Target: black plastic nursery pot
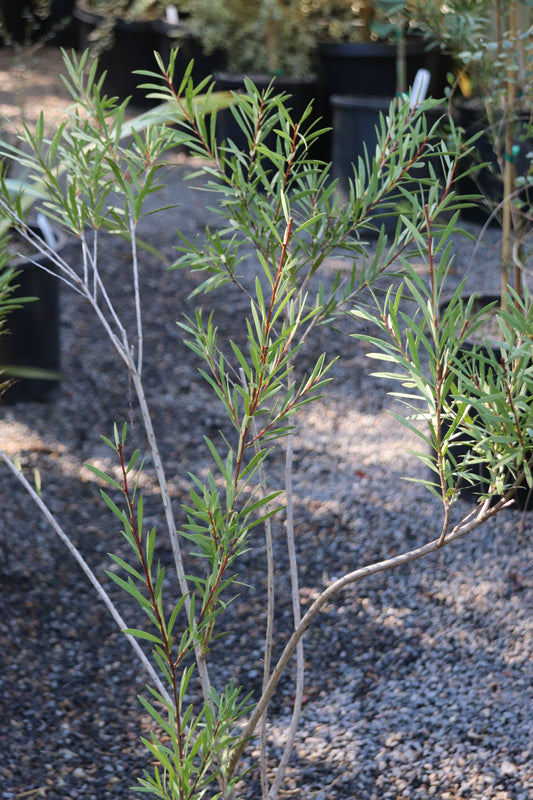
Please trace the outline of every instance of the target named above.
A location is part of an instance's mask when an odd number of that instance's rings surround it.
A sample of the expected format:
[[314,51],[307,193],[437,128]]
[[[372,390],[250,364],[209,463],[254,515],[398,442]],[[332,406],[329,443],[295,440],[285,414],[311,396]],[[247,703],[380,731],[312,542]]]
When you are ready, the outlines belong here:
[[[397,94],[397,44],[388,42],[350,43],[341,42],[325,42],[318,45],[318,111],[326,126],[335,126],[334,118],[333,97],[348,96],[375,98],[386,98],[390,101]],[[412,39],[406,42],[405,53],[407,86],[411,86],[419,69],[424,68],[429,70],[432,77],[429,88],[429,95],[436,97],[443,96],[446,83],[445,76],[445,63],[440,53],[436,50],[428,51],[424,42],[419,39]],[[332,145],[331,134],[326,136],[328,151],[328,160]]]
[[[156,64],[153,53],[159,48],[159,33],[152,22],[136,21],[128,22],[118,18],[113,33],[113,45],[99,56],[100,72],[106,71],[104,87],[107,94],[118,97],[121,102],[129,96],[133,104],[146,109],[155,103],[146,100],[146,92],[137,88],[139,83],[146,82],[141,76],[133,74],[135,70],[142,69],[156,70]],[[79,46],[82,51],[91,47],[92,35],[103,21],[103,17],[78,4],[74,10],[74,15],[78,23],[78,34]]]
[[332,176],[339,181],[339,190],[344,200],[349,197],[349,181],[353,174],[353,166],[360,156],[364,157],[365,147],[371,157],[377,143],[377,129],[380,120],[380,116],[388,113],[391,101],[390,97],[377,97],[334,95],[331,99],[333,118]]
[[[178,87],[190,61],[194,59],[192,78],[195,84],[224,67],[222,55],[217,51],[209,55],[204,54],[200,41],[189,35],[185,24],[168,22],[164,19],[149,21],[127,21],[118,17],[114,28],[112,45],[99,56],[100,71],[106,71],[105,84],[106,92],[123,100],[130,96],[132,104],[140,108],[151,108],[160,101],[148,99],[145,90],[137,88],[139,84],[146,83],[148,79],[133,73],[137,70],[147,70],[159,72],[153,53],[159,52],[165,65],[169,63],[171,50],[179,49],[175,62],[174,85]],[[79,49],[84,50],[91,46],[95,32],[103,20],[102,16],[85,7],[82,3],[78,3],[73,11],[78,25]]]
[[[459,485],[462,497],[475,502],[488,486],[489,472],[483,464],[476,464],[471,467],[472,474],[479,476],[479,481],[467,482],[462,480]],[[533,511],[533,491],[525,483],[516,490],[511,508],[521,511]],[[460,462],[471,450],[466,433],[463,439],[459,435],[449,447],[450,454]],[[470,358],[475,349],[487,357],[490,355],[490,345],[475,344],[467,341],[462,346],[458,355],[466,360]],[[500,303],[500,297],[487,295],[476,298],[472,311],[476,312],[487,306]],[[492,502],[493,506],[500,498],[495,496]],[[499,357],[499,349],[494,348],[495,354]],[[470,411],[471,417],[475,419],[474,412]],[[443,304],[441,311],[445,309]],[[445,431],[447,426],[443,426]]]
[[26,17],[30,3],[21,2],[15,4],[14,0],[0,0],[0,10],[3,22],[1,39],[3,43],[8,42],[12,40],[18,43],[22,43],[29,37],[31,41],[33,32],[28,29],[28,25]]
[[[50,259],[44,256],[38,256],[31,260],[16,260],[12,264],[19,272],[14,282],[18,287],[12,297],[33,297],[37,299],[23,304],[8,316],[5,327],[7,331],[0,336],[0,371],[6,369],[6,374],[1,376],[1,380],[8,379],[13,381],[0,399],[0,403],[11,404],[30,401],[46,402],[52,400],[57,393],[60,383],[60,281],[46,270],[52,267]],[[27,370],[36,375],[36,370],[43,371],[42,377],[26,377],[22,374]],[[67,240],[58,237],[57,249],[62,248]]]
[[34,10],[38,8],[38,4],[31,0],[0,0],[0,10],[5,26],[5,30],[1,31],[0,40],[5,42],[22,44],[26,42],[49,42],[57,46],[72,47],[76,46],[75,26],[73,25],[72,14],[75,0],[51,0],[49,14],[41,18],[33,15]]
[[[397,56],[397,44],[385,42],[355,43],[329,42],[318,44],[320,91],[321,97],[329,98],[333,95],[346,95],[394,97],[397,90],[396,64]],[[427,67],[428,56],[423,40],[406,42],[406,68],[408,85],[412,83],[419,68]]]
[[52,0],[51,11],[47,24],[53,31],[51,42],[54,46],[69,48],[77,48],[78,44],[78,39],[77,26],[73,14],[75,0]]
[[[100,72],[106,71],[104,86],[107,95],[116,96],[121,102],[130,96],[133,105],[141,109],[154,107],[157,101],[147,99],[145,89],[139,89],[137,85],[148,82],[145,77],[135,74],[135,70],[144,70],[159,71],[153,53],[162,50],[162,38],[165,34],[165,29],[161,25],[161,21],[128,21],[118,18],[114,27],[112,46],[102,52],[98,59]],[[93,35],[104,18],[79,3],[74,9],[74,16],[77,21],[79,47],[82,51],[90,48],[93,43]]]
[[[354,164],[357,164],[359,157],[365,158],[365,147],[370,159],[373,155],[378,141],[377,129],[379,129],[380,117],[388,114],[392,98],[361,96],[335,96],[331,98],[333,113],[332,176],[338,180],[338,190],[342,200],[347,200],[349,196],[349,183],[354,173]],[[401,206],[385,201],[382,211],[377,210],[375,222],[378,227],[384,225],[387,233],[394,232]],[[428,123],[435,123],[445,112],[444,108],[436,108],[430,112]],[[430,173],[422,168],[415,173],[420,178],[427,178]],[[417,189],[415,177],[413,175],[413,188]],[[398,203],[402,202],[400,197]]]

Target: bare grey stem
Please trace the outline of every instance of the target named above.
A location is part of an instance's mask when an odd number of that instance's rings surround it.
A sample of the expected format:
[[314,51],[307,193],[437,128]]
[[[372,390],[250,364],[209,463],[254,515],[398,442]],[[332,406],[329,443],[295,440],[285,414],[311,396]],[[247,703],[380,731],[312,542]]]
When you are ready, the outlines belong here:
[[[128,627],[115,605],[102,585],[68,535],[64,531],[53,514],[37,492],[3,450],[0,448],[0,457],[28,493],[39,508],[43,515],[74,557],[104,603],[122,632]],[[149,660],[141,648],[136,638],[126,632],[125,635],[139,659],[162,696],[170,703],[171,699]]]
[[444,539],[440,536],[432,541],[406,552],[357,569],[346,574],[331,584],[321,593],[310,607],[288,641],[273,671],[269,682],[251,715],[249,720],[242,733],[241,742],[235,749],[228,769],[230,776],[234,772],[244,750],[246,743],[253,734],[261,718],[265,708],[273,694],[302,636],[326,603],[344,589],[362,579],[420,559],[432,553],[466,535],[494,516],[510,503],[504,498],[491,508],[487,503],[483,503],[472,519],[470,514],[453,528]]
[[[184,567],[180,543],[177,531],[168,484],[157,442],[141,378],[133,363],[130,363],[130,373],[135,389],[159,485],[161,493],[161,497],[165,513],[167,528],[172,547],[179,587],[181,592],[185,599],[185,606],[189,619],[191,608],[189,590]],[[206,661],[199,644],[195,644],[195,651],[198,669],[205,701],[212,705],[210,695],[210,681]]]
[[[294,436],[292,432],[287,438],[285,466],[286,504],[286,531],[292,599],[294,627],[296,631],[301,621],[301,610],[299,592],[299,580],[294,531],[292,470],[293,466],[293,444]],[[291,720],[284,749],[269,796],[269,800],[276,800],[280,788],[292,753],[300,719],[303,697],[305,676],[303,640],[300,638],[296,646],[296,657],[295,696]]]
[[130,234],[132,258],[133,279],[134,289],[134,298],[136,313],[137,341],[137,370],[140,376],[142,371],[143,353],[143,333],[140,294],[138,260],[138,252],[136,238],[136,224],[130,212],[129,224],[130,226]]

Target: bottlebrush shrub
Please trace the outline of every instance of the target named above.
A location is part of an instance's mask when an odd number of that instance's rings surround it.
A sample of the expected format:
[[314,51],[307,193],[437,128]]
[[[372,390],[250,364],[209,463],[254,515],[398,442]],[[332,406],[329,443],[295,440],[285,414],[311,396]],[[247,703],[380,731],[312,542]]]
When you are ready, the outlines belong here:
[[[29,171],[28,180],[46,213],[80,242],[81,258],[67,264],[32,232],[4,183],[1,196],[3,212],[36,247],[52,256],[57,274],[92,306],[127,369],[138,400],[159,485],[166,531],[145,526],[139,479],[143,457],[128,443],[126,426],[118,424],[106,440],[117,461],[119,477],[91,468],[108,485],[102,496],[131,548],[131,560],[115,556],[111,577],[139,603],[139,626],[129,627],[40,494],[1,450],[1,459],[18,478],[81,565],[134,648],[149,679],[148,693],[140,700],[154,721],[154,733],[145,741],[154,767],[140,778],[138,788],[154,797],[195,800],[205,796],[232,799],[243,774],[243,754],[258,734],[263,797],[277,797],[298,727],[304,685],[304,633],[327,602],[358,579],[427,556],[474,530],[511,501],[517,477],[530,470],[524,453],[531,452],[531,425],[522,415],[528,370],[492,372],[490,397],[479,392],[466,400],[467,385],[484,365],[482,357],[472,356],[478,372],[461,371],[455,356],[467,330],[478,323],[456,292],[442,321],[436,311],[451,258],[449,240],[464,200],[455,196],[453,185],[457,162],[464,149],[453,126],[446,142],[426,122],[432,100],[413,110],[406,98],[396,99],[381,124],[377,149],[356,165],[349,203],[340,204],[328,166],[312,158],[312,145],[320,133],[308,113],[293,121],[284,96],[258,90],[248,80],[246,93],[234,99],[233,112],[248,141],[246,149],[215,141],[214,98],[206,84],[193,88],[186,74],[179,89],[173,89],[173,61],[158,74],[147,74],[147,89],[166,104],[126,125],[123,108],[102,97],[93,68],[87,75],[85,58],[66,60],[67,79],[77,104],[51,141],[45,140],[42,123],[34,133],[25,128],[19,158]],[[442,503],[441,522],[423,545],[376,563],[358,566],[321,588],[305,613],[301,610],[293,515],[291,446],[295,426],[330,378],[328,354],[322,354],[305,371],[301,364],[301,346],[310,332],[345,312],[381,329],[380,335],[364,334],[401,385],[399,396],[425,424],[401,417],[437,454],[430,462],[435,477],[424,482]],[[200,370],[229,421],[232,434],[208,441],[212,467],[204,474],[192,475],[184,525],[177,526],[142,378],[144,352],[137,229],[147,196],[156,192],[166,149],[184,144],[200,161],[221,225],[193,242],[182,236],[176,268],[194,271],[200,278],[198,311],[180,322],[184,338],[197,355]],[[268,556],[263,688],[257,699],[216,669],[214,639],[224,632],[226,607],[247,577],[241,556],[261,539]],[[273,584],[277,565],[273,557],[271,522],[274,515],[285,519],[293,601],[293,629],[277,662],[272,656]],[[135,325],[128,330],[106,289],[97,245],[104,230],[129,240]],[[470,436],[497,475],[478,504],[459,520],[450,512],[470,465],[452,460],[447,447],[458,429]],[[295,702],[287,743],[272,781],[266,768],[267,708],[283,674],[294,668]],[[216,313],[209,300],[229,283],[242,290],[249,311],[235,318],[235,335],[229,343],[217,341]],[[517,399],[498,438],[499,453],[485,446],[497,418],[486,409],[509,392]],[[367,234],[376,232],[376,209],[385,214],[398,195],[403,209],[393,236],[380,230],[370,247]],[[352,258],[352,272],[321,283],[320,276],[325,259],[336,252]],[[505,486],[498,466],[502,452],[509,454],[518,435],[526,441]],[[171,542],[176,574],[165,576],[157,558],[159,537]],[[269,467],[271,451],[285,450],[287,485],[278,485]],[[184,571],[183,547],[198,554],[196,571]],[[248,280],[247,261],[251,252],[262,270],[255,281]],[[202,684],[202,700],[192,702],[187,690],[194,678]],[[501,350],[514,360],[522,351],[513,337]],[[429,278],[411,268],[412,255],[426,262]],[[467,418],[469,405],[485,410],[473,427]],[[412,178],[422,160],[426,166],[416,187]],[[504,497],[491,504],[496,488]],[[377,288],[391,283],[384,295]]]

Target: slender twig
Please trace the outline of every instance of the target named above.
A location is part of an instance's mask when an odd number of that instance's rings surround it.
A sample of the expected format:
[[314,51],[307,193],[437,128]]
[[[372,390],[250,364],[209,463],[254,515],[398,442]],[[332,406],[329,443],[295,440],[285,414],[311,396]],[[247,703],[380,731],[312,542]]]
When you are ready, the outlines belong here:
[[[294,530],[293,495],[292,471],[293,467],[293,447],[294,435],[291,431],[287,439],[285,466],[286,504],[286,532],[290,574],[294,627],[295,631],[301,623],[301,609],[299,593],[299,579]],[[269,800],[276,800],[293,750],[295,740],[299,725],[303,700],[304,686],[305,677],[303,640],[301,638],[296,645],[295,693],[292,716],[283,753],[279,762],[275,778],[269,794]]]
[[349,572],[329,585],[316,599],[302,618],[300,623],[290,637],[273,671],[267,687],[259,700],[242,732],[241,742],[234,750],[228,770],[230,776],[234,773],[247,743],[254,732],[262,715],[301,639],[307,629],[326,604],[342,591],[362,579],[378,573],[390,570],[425,557],[473,531],[498,513],[511,502],[508,494],[494,505],[490,507],[490,497],[481,505],[477,514],[471,520],[469,515],[452,529],[443,540],[441,536],[417,548]]
[[132,259],[132,268],[134,291],[134,300],[136,315],[137,339],[137,371],[140,377],[142,371],[143,357],[143,331],[140,294],[138,252],[136,237],[136,223],[130,210],[129,215],[130,235]]
[[[161,498],[165,514],[168,534],[171,542],[179,587],[181,592],[185,599],[185,606],[189,618],[191,610],[189,588],[184,566],[180,543],[174,516],[168,483],[152,422],[142,380],[132,363],[130,371],[151,453],[161,493]],[[195,653],[205,701],[213,704],[210,695],[210,681],[205,657],[199,643],[195,643]]]
[[[74,557],[104,603],[122,632],[128,627],[115,605],[94,573],[68,535],[62,528],[56,518],[34,488],[4,451],[0,448],[0,456],[2,460],[28,493],[48,522]],[[125,635],[139,659],[162,696],[170,703],[171,699],[167,691],[146,655],[140,647],[136,638],[127,633]]]
[[[275,572],[272,527],[271,517],[266,518],[264,530],[265,538],[267,573],[267,608],[265,630],[263,677],[262,691],[266,689],[271,671],[274,623],[275,601]],[[260,725],[260,761],[261,783],[263,800],[268,800],[267,757],[266,749],[267,729],[267,715],[265,710]],[[259,473],[262,495],[266,495],[266,476],[263,463],[260,463]],[[254,418],[252,429],[255,435],[256,427]],[[255,452],[259,451],[258,444]]]

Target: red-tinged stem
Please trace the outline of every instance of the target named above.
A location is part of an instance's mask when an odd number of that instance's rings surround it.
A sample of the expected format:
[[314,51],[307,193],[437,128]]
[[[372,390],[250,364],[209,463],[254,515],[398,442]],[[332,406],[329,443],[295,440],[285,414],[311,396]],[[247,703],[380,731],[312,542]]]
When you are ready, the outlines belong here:
[[[264,340],[262,344],[260,357],[261,367],[257,386],[253,389],[248,418],[253,418],[257,409],[265,383],[265,376],[268,353],[268,344],[272,327],[272,319],[277,298],[279,286],[282,277],[286,259],[293,221],[291,216],[287,223],[276,275],[272,288],[270,303],[264,326]],[[234,475],[234,484],[237,484],[240,474],[244,452],[248,444],[248,436],[250,428],[250,422],[248,419],[241,433]]]
[[[133,500],[130,493],[126,465],[124,460],[123,447],[121,443],[117,447],[122,472],[123,492],[127,504],[130,527],[136,543],[139,558],[145,577],[145,583],[150,596],[150,600],[157,622],[157,626],[160,632],[167,663],[171,678],[175,717],[176,736],[178,745],[178,752],[181,763],[183,760],[183,753],[182,732],[179,705],[179,696],[176,671],[171,651],[171,646],[164,621],[161,615],[154,588],[150,569],[145,557],[142,546],[141,533],[138,529],[134,509]],[[179,791],[180,800],[184,800],[183,790],[180,784]]]

